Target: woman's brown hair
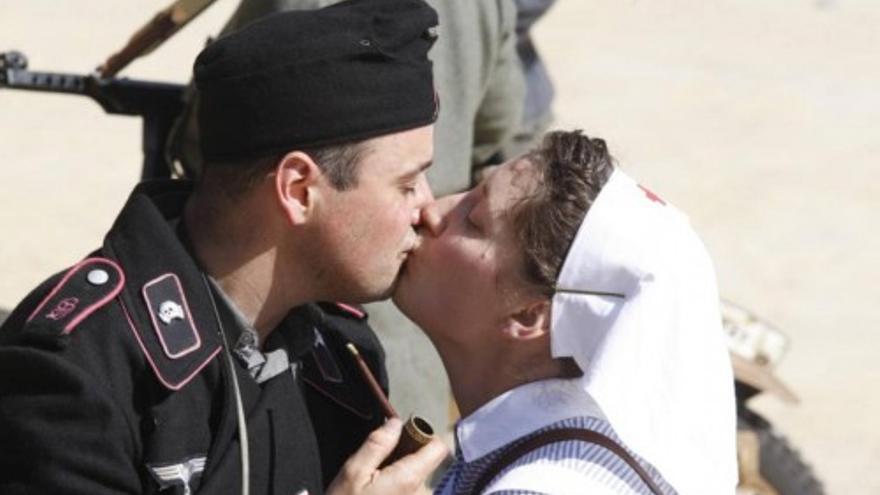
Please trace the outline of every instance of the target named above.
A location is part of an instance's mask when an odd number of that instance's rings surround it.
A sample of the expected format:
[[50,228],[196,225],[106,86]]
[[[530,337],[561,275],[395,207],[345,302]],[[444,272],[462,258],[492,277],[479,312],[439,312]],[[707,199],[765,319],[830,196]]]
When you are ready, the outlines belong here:
[[524,256],[524,277],[526,282],[548,297],[553,295],[556,282],[567,254],[584,217],[613,172],[614,165],[603,139],[586,137],[580,130],[570,131],[556,131],[546,134],[540,146],[523,157],[533,165],[537,178],[534,193],[523,199],[514,212],[513,225]]

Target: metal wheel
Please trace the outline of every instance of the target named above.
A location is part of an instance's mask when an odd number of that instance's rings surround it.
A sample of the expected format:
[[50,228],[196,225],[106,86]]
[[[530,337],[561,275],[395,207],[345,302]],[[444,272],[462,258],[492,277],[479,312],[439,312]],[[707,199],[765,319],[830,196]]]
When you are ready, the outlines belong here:
[[793,448],[785,437],[775,432],[771,424],[757,414],[747,410],[742,410],[739,418],[738,449],[740,468],[740,484],[738,495],[825,495],[824,488],[813,472],[812,468],[804,462],[799,453]]

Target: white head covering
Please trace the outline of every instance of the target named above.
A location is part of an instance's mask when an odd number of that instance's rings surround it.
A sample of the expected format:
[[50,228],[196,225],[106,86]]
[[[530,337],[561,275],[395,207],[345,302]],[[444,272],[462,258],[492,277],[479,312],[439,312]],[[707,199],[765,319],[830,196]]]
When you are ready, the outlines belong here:
[[733,494],[737,479],[735,440],[736,423],[732,369],[723,339],[715,276],[710,258],[684,215],[616,169],[585,216],[562,268],[552,306],[551,346],[553,357],[572,357],[584,372],[583,388],[594,398],[624,443],[654,465],[681,495]]

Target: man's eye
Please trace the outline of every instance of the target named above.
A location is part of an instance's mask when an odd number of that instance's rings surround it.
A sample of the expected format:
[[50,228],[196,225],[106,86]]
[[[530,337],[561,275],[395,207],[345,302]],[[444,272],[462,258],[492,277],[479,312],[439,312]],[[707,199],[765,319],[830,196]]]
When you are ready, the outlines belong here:
[[415,185],[413,184],[411,185],[402,185],[401,190],[405,195],[409,196],[415,194],[417,189]]

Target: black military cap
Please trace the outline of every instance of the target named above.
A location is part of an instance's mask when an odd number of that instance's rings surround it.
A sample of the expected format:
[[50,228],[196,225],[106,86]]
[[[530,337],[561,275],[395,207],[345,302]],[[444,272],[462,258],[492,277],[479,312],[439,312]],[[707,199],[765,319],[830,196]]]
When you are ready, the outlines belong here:
[[437,104],[428,52],[436,36],[437,14],[424,0],[350,0],[320,10],[287,12],[267,17],[213,43],[200,53],[195,63],[195,81],[200,95],[199,122],[203,155],[208,161],[226,161],[266,156],[295,148],[306,148],[355,141],[427,125],[436,120]]

